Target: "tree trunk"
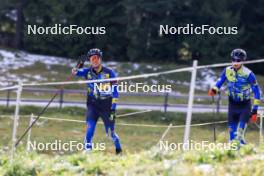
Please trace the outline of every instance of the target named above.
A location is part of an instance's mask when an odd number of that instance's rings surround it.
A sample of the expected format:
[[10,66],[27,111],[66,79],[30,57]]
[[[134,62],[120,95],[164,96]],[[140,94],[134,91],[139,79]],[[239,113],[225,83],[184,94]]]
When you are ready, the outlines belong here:
[[24,30],[24,15],[23,10],[26,4],[26,0],[20,0],[17,5],[16,8],[17,13],[16,26],[16,32],[15,36],[14,43],[15,48],[19,49],[23,49],[24,45],[23,47]]

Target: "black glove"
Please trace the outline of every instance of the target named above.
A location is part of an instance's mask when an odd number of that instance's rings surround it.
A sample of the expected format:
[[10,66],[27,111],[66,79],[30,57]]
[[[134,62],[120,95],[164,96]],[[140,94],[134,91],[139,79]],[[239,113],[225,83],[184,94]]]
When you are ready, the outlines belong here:
[[85,62],[87,58],[86,55],[82,55],[78,57],[78,61],[75,68],[77,68],[78,69],[83,67]]
[[110,121],[114,121],[116,117],[116,111],[115,110],[111,110],[109,119]]

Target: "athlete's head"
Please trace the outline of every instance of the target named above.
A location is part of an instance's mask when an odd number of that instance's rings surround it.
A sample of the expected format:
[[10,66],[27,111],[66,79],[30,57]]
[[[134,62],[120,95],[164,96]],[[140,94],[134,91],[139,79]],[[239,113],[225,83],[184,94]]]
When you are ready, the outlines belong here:
[[240,68],[242,64],[241,62],[245,61],[247,57],[246,51],[242,49],[234,49],[231,53],[232,64],[235,69],[239,69]]
[[97,48],[92,48],[94,49],[90,49],[87,54],[87,56],[89,59],[90,63],[93,68],[97,68],[101,65],[102,55],[103,55],[101,50]]

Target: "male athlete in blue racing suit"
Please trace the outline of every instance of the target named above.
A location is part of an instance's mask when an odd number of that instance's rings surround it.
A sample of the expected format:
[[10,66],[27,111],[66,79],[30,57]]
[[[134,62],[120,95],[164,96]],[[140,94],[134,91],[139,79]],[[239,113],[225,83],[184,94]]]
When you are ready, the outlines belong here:
[[[232,66],[226,67],[223,71],[220,78],[212,89],[210,89],[208,94],[211,96],[215,95],[219,90],[225,81],[227,81],[228,93],[229,98],[228,115],[228,124],[229,128],[230,140],[231,141],[235,139],[239,140],[241,144],[245,144],[244,134],[245,134],[247,124],[251,116],[251,122],[257,122],[257,112],[260,101],[260,92],[258,84],[255,76],[253,72],[239,62],[245,61],[247,56],[245,51],[241,49],[234,49],[231,54],[232,62]],[[251,88],[254,93],[254,98],[253,105],[251,108],[250,91]]]
[[[115,132],[115,117],[116,103],[118,98],[117,81],[110,81],[112,82],[92,83],[87,83],[87,110],[86,117],[87,129],[85,139],[85,149],[88,151],[92,149],[92,140],[97,122],[99,117],[101,117],[104,123],[107,135],[110,128],[110,130],[112,139],[115,145],[116,150],[116,154],[122,153],[122,151],[118,135]],[[116,77],[114,71],[106,67],[102,66],[101,61],[102,57],[102,53],[99,49],[96,48],[89,50],[87,56],[90,61],[91,65],[89,68],[72,69],[73,74],[79,77],[83,77],[87,80],[96,80],[112,78]]]

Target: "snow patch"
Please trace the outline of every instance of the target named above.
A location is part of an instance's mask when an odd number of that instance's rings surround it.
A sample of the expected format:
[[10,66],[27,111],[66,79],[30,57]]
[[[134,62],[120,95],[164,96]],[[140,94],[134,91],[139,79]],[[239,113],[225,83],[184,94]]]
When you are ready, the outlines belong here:
[[138,70],[140,66],[138,63],[134,63],[132,67],[133,67],[134,70]]
[[200,71],[200,76],[201,74],[200,80],[197,80],[196,89],[205,90],[209,89],[208,88],[208,87],[212,87],[215,83],[217,79],[216,73],[213,70],[209,69],[204,69]]

